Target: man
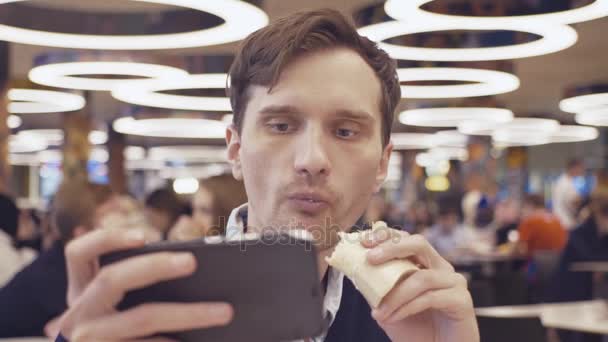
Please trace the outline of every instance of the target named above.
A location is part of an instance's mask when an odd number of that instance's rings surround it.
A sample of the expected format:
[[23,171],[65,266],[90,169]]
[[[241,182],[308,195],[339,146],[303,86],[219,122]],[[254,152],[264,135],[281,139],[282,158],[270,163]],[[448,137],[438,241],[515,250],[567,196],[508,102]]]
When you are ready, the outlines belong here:
[[85,182],[71,181],[62,183],[56,194],[53,203],[52,213],[54,224],[60,235],[62,241],[57,241],[50,249],[42,253],[33,262],[18,273],[0,292],[0,337],[15,337],[42,336],[46,324],[66,310],[67,274],[64,253],[64,245],[70,240],[91,230],[99,216],[102,204],[110,199],[111,193],[108,186],[90,184]]
[[545,208],[544,199],[541,195],[535,194],[529,194],[524,199],[522,209],[522,215],[523,219],[518,228],[519,236],[518,247],[515,249],[531,258],[537,251],[551,251],[560,252],[564,247],[567,240],[567,233],[563,227],[559,219]]
[[585,169],[583,161],[579,159],[572,159],[567,164],[566,172],[562,174],[554,184],[552,193],[553,205],[553,211],[558,217],[566,230],[572,230],[577,226],[576,215],[576,208],[581,199],[575,185],[575,178],[584,175]]
[[[235,120],[227,130],[228,155],[234,177],[244,181],[249,203],[233,211],[228,224],[227,235],[270,228],[283,229],[302,227],[312,230],[319,254],[319,271],[327,280],[324,315],[331,321],[328,333],[312,338],[316,341],[468,341],[479,341],[472,302],[464,279],[421,237],[394,230],[392,234],[371,237],[362,243],[369,249],[369,262],[377,265],[396,258],[415,257],[425,268],[395,288],[373,312],[348,279],[325,263],[324,257],[331,254],[336,242],[334,227],[347,231],[362,216],[373,193],[378,191],[386,176],[391,149],[390,132],[395,108],[401,96],[394,62],[372,42],[359,36],[354,27],[339,13],[328,9],[297,14],[281,19],[249,36],[244,42],[230,71],[231,86],[230,93]],[[191,274],[196,266],[192,255],[161,253],[132,258],[97,271],[93,263],[102,253],[143,245],[141,237],[99,230],[68,245],[67,258],[70,281],[69,297],[70,309],[63,322],[61,331],[67,339],[78,341],[120,341],[136,339],[158,333],[224,325],[230,322],[233,312],[228,303],[151,303],[118,313],[114,307],[128,290]]]

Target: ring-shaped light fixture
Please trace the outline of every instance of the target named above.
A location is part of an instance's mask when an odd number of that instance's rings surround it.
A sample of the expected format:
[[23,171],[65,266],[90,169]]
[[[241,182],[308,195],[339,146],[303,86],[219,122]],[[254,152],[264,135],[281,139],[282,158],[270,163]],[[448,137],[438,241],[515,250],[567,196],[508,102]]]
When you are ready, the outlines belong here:
[[601,109],[591,110],[587,111],[576,114],[575,119],[576,122],[583,125],[596,126],[608,126],[608,108],[599,108]]
[[41,137],[22,135],[17,134],[9,136],[9,153],[28,153],[41,151],[47,149],[48,145],[45,140]]
[[429,149],[435,146],[434,141],[434,135],[425,133],[391,133],[391,141],[395,150],[424,150]]
[[576,125],[561,125],[558,131],[552,134],[551,133],[550,143],[567,143],[587,141],[594,140],[599,136],[599,132],[596,128]]
[[210,162],[227,161],[226,147],[217,147],[194,145],[177,145],[175,146],[160,146],[149,148],[149,159],[156,161],[173,161],[186,163],[207,161]]
[[559,106],[562,111],[573,113],[580,113],[588,111],[604,108],[608,108],[608,93],[596,93],[594,94],[582,95],[568,98],[561,100]]
[[[378,43],[379,47],[385,50],[392,57],[396,59],[420,61],[481,61],[514,59],[544,55],[563,50],[573,45],[578,39],[577,33],[572,27],[565,25],[555,25],[542,22],[531,22],[524,25],[517,23],[506,23],[499,25],[471,20],[465,25],[456,24],[442,21],[428,21],[411,20],[407,21],[391,21],[367,26],[359,29],[359,33]],[[531,33],[541,36],[542,38],[526,43],[494,47],[464,48],[431,48],[406,46],[384,43],[384,40],[403,35],[427,32],[445,31],[446,30],[505,30]]]
[[127,85],[133,82],[136,82],[142,79],[109,79],[91,78],[79,77],[83,75],[111,75],[140,77],[146,79],[173,79],[188,76],[186,71],[178,68],[156,64],[125,62],[101,62],[76,62],[49,64],[36,67],[30,70],[28,77],[32,82],[43,85],[52,87],[85,90],[100,91],[110,91],[118,85]]
[[160,93],[162,91],[192,89],[224,89],[227,84],[227,74],[199,74],[176,79],[165,80],[155,79],[138,81],[116,87],[112,92],[112,96],[117,100],[137,105],[144,106],[184,110],[209,111],[230,111],[232,110],[229,98],[225,97],[212,97],[190,96],[166,94]]
[[432,99],[435,98],[457,98],[483,96],[487,96],[511,92],[519,88],[520,84],[519,78],[514,75],[504,72],[499,71],[465,68],[456,68],[439,67],[435,68],[410,68],[398,69],[397,71],[400,82],[423,81],[453,81],[476,82],[472,84],[450,85],[401,85],[402,98]]
[[472,120],[479,121],[504,123],[513,120],[513,113],[509,109],[478,107],[447,107],[445,108],[426,108],[407,110],[400,113],[399,120],[402,124],[415,126],[432,127],[456,127],[462,122]]
[[[192,0],[131,0],[136,1],[178,6],[209,13],[224,19],[224,23],[210,28],[196,31],[179,33],[147,35],[98,35],[70,34],[27,29],[6,25],[0,25],[0,40],[32,45],[66,48],[109,50],[143,50],[184,48],[197,47],[221,44],[237,41],[242,39],[252,32],[267,25],[268,17],[263,10],[246,2],[237,0],[210,1]],[[0,0],[0,4],[22,2],[27,0]]]
[[7,108],[9,113],[18,114],[27,114],[50,113],[66,112],[80,110],[86,105],[85,98],[79,95],[56,91],[41,90],[33,89],[19,89],[15,88],[9,90],[7,96],[10,101]]
[[509,23],[517,23],[520,25],[526,25],[531,22],[541,22],[555,24],[572,24],[597,19],[608,15],[608,0],[597,0],[593,1],[589,4],[573,9],[549,13],[528,15],[495,17],[464,16],[440,14],[422,10],[421,6],[434,0],[388,0],[384,6],[385,12],[391,17],[398,20],[410,20],[427,21],[431,20],[448,22],[455,25],[467,25],[472,21],[482,23],[498,25]]
[[553,135],[559,132],[560,126],[558,120],[539,118],[516,118],[511,121],[502,125],[492,132],[492,136],[493,142],[499,146],[530,146],[541,145],[551,143],[551,139]]
[[116,119],[113,123],[114,130],[123,134],[154,137],[181,138],[206,139],[215,139],[224,138],[227,125],[219,120],[215,120],[192,118],[165,118],[143,119],[134,119],[132,116]]
[[10,129],[14,129],[20,127],[22,124],[22,120],[19,116],[13,115],[9,115],[7,118],[6,123],[8,128]]
[[[47,145],[62,145],[64,141],[64,134],[63,130],[59,129],[31,129],[29,130],[23,130],[18,132],[17,135],[22,137],[34,139],[43,139]],[[102,145],[106,143],[108,139],[107,132],[98,130],[94,130],[89,133],[88,139],[91,144],[96,145]]]

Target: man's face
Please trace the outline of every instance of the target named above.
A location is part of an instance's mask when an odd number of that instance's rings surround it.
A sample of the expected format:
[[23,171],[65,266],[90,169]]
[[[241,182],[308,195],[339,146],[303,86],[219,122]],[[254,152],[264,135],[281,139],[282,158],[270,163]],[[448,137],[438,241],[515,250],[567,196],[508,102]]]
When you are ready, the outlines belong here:
[[284,69],[279,80],[270,93],[267,87],[251,86],[249,102],[245,113],[241,136],[231,127],[227,133],[229,159],[232,163],[235,177],[244,181],[249,202],[249,225],[259,230],[267,228],[282,229],[305,228],[312,232],[317,242],[324,247],[330,247],[337,242],[333,237],[337,230],[347,231],[363,213],[372,194],[377,191],[386,176],[388,161],[392,146],[382,149],[380,101],[381,85],[373,71],[358,54],[345,48],[311,54],[295,60]]

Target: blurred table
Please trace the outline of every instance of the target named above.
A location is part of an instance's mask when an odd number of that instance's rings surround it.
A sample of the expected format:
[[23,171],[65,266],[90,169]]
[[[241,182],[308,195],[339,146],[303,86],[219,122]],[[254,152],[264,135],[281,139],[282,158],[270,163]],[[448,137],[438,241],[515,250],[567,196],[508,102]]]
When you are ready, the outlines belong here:
[[569,266],[571,271],[580,272],[597,272],[608,273],[608,262],[606,261],[600,261],[596,262],[579,262],[573,263]]
[[564,303],[553,307],[543,309],[540,317],[542,323],[545,327],[562,329],[588,333],[608,335],[608,302],[601,300],[594,300],[596,301]]
[[587,301],[560,303],[508,306],[489,307],[483,308],[475,308],[476,315],[482,317],[507,318],[519,318],[540,317],[542,324],[546,327],[598,334],[608,334],[608,303],[602,300],[595,300],[591,301]]

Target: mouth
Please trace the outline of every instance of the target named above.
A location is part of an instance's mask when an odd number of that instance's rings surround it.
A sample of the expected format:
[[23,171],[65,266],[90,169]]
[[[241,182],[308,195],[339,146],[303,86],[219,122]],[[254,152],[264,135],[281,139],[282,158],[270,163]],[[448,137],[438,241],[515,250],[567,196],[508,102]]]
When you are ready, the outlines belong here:
[[307,193],[295,193],[288,196],[288,202],[290,206],[294,208],[298,211],[311,215],[316,215],[323,211],[329,207],[329,201],[327,197],[318,193],[311,192]]

